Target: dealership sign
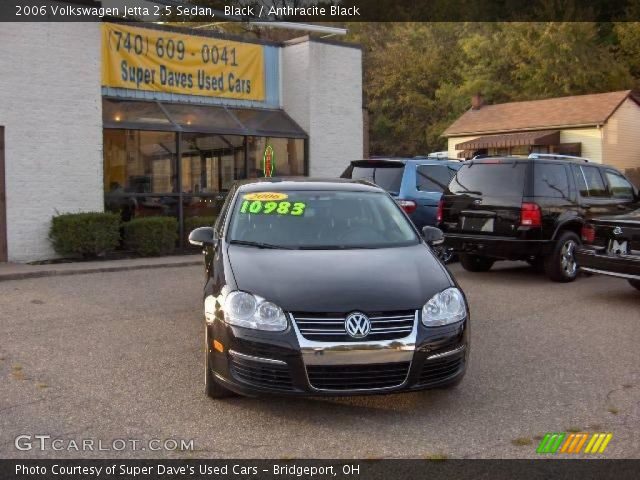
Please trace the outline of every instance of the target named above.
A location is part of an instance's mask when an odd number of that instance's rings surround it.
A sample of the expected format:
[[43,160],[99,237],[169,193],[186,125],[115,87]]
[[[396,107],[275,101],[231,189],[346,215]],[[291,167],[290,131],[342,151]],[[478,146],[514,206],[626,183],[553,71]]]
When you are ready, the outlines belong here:
[[224,40],[217,38],[190,35],[168,31],[105,23],[102,27],[102,82],[103,86],[136,90],[262,101],[265,97],[264,84],[264,51],[262,45]]

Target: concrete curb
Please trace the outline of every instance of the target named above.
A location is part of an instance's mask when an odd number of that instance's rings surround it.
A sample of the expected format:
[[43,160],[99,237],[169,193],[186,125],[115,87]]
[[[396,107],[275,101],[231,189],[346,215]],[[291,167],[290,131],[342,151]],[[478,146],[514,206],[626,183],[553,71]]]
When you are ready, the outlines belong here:
[[198,259],[192,259],[174,262],[141,264],[123,265],[116,265],[92,266],[85,268],[76,268],[58,269],[52,268],[44,270],[24,271],[20,272],[4,273],[0,272],[0,282],[6,281],[55,276],[67,276],[85,274],[113,272],[135,270],[151,269],[180,267],[201,265],[204,263],[200,255]]

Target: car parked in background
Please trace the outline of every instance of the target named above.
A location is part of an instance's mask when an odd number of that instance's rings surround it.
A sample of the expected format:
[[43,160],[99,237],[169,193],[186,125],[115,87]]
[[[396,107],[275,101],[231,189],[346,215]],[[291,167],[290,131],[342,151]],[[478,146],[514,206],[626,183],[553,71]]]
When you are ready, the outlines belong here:
[[[417,228],[421,229],[425,226],[435,226],[437,222],[437,215],[438,205],[443,192],[455,174],[462,165],[461,161],[437,157],[418,157],[414,158],[377,158],[352,161],[341,176],[342,178],[366,180],[374,183],[384,189],[391,195],[407,214]],[[436,253],[445,262],[451,260],[451,250],[436,246]]]
[[445,244],[458,252],[462,266],[469,271],[488,271],[496,260],[524,260],[547,273],[550,279],[561,282],[573,281],[579,273],[574,251],[581,243],[580,237],[582,226],[591,218],[629,211],[633,203],[638,200],[638,191],[625,176],[612,167],[590,162],[584,158],[532,153],[529,157],[499,157],[476,159],[464,163],[451,182],[443,197],[439,215],[446,239]]
[[577,250],[576,258],[581,270],[592,273],[601,274],[627,279],[632,286],[640,291],[640,208],[628,214],[608,217],[594,218],[582,227],[582,239],[585,245]]

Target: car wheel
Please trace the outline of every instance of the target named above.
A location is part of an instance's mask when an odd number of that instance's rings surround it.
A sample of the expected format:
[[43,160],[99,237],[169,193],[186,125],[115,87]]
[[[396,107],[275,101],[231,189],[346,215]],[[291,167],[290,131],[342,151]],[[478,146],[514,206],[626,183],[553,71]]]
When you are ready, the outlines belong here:
[[640,280],[628,280],[629,284],[633,286],[635,288],[639,290],[640,290]]
[[442,263],[446,264],[452,262],[453,258],[454,258],[455,254],[453,249],[441,246],[437,246],[432,248],[436,256],[439,258]]
[[495,261],[487,257],[471,254],[460,254],[459,259],[461,264],[465,270],[473,272],[485,272],[491,269]]
[[571,282],[578,276],[578,266],[575,257],[575,250],[581,243],[579,238],[575,233],[568,231],[564,231],[560,236],[554,246],[553,251],[545,260],[545,270],[548,277],[552,280],[558,282]]
[[221,385],[215,378],[210,365],[209,354],[209,344],[210,344],[208,332],[208,329],[205,325],[205,392],[208,397],[213,398],[223,398],[233,396],[234,393]]

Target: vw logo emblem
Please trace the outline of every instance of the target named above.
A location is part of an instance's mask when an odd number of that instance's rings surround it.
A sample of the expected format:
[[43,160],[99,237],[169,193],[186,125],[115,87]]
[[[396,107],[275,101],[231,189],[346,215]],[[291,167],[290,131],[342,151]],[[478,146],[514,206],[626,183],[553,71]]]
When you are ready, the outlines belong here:
[[615,235],[619,235],[622,234],[622,230],[621,227],[617,226],[616,226],[613,231],[614,236]]
[[349,336],[356,338],[362,338],[366,337],[369,333],[371,328],[371,324],[369,318],[365,314],[358,312],[354,312],[347,316],[345,323],[345,329]]

